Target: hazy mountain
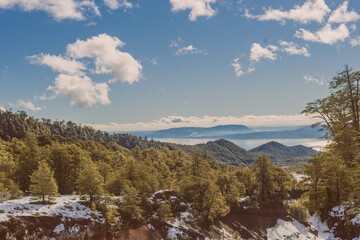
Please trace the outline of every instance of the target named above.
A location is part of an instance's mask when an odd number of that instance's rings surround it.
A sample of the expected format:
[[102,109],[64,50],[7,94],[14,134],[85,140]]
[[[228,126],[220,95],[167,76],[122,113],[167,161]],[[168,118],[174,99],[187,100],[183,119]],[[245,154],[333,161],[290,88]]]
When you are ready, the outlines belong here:
[[256,131],[243,125],[220,125],[222,126],[209,127],[211,128],[194,127],[172,128],[153,132],[149,132],[146,134],[142,134],[150,138],[214,138],[237,139],[289,139],[312,138],[321,138],[324,136],[324,132],[318,127],[314,128],[310,126],[305,126],[294,129],[276,129],[272,128],[271,130],[258,130]]
[[309,138],[322,138],[324,135],[324,131],[321,131],[320,127],[314,128],[310,126],[305,126],[294,130],[289,130],[267,131],[260,131],[241,134],[236,134],[225,136],[226,138],[231,139],[288,139]]
[[290,146],[290,147],[274,141],[272,141],[255,148],[250,150],[251,153],[258,154],[264,154],[270,157],[270,158],[273,162],[286,163],[300,161],[306,161],[312,156],[316,155],[317,151],[313,150],[312,148],[306,147],[302,145]]
[[246,150],[231,142],[224,139],[220,139],[215,141],[211,141],[204,144],[199,144],[195,146],[199,147],[202,150],[207,154],[218,160],[218,161],[233,165],[243,166],[251,164],[252,162],[256,160],[256,155]]
[[219,126],[204,128],[206,127],[191,127],[173,128],[162,130],[157,131],[149,134],[148,137],[157,138],[199,138],[211,136],[215,137],[218,136],[223,136],[232,134],[243,133],[247,133],[252,131],[251,129],[243,125],[219,125]]

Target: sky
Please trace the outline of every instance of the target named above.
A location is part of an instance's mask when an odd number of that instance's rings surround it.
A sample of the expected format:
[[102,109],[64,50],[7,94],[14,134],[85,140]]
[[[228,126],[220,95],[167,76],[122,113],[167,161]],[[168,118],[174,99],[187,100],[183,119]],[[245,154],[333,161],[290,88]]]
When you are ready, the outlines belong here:
[[162,0],[0,0],[0,109],[24,110],[35,117],[74,121],[83,124],[89,124],[101,130],[123,131],[146,130],[188,126],[210,126],[224,124],[243,124],[251,126],[286,125],[299,125],[310,124],[313,120],[300,114],[307,103],[329,95],[328,82],[347,64],[359,71],[360,35],[358,23],[360,19],[360,1],[316,0]]

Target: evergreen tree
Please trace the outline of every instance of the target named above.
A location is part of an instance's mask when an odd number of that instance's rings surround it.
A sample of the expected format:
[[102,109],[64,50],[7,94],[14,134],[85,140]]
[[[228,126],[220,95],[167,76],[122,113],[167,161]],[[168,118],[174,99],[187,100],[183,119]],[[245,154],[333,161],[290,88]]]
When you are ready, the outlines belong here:
[[32,195],[33,196],[41,198],[44,204],[46,196],[48,196],[48,200],[50,201],[52,197],[57,195],[58,193],[58,187],[54,177],[54,173],[53,172],[45,161],[41,161],[38,166],[37,170],[34,171],[30,177],[31,183],[30,187],[30,191]]
[[92,205],[94,201],[94,197],[98,197],[102,195],[104,192],[104,180],[99,171],[97,168],[96,164],[89,159],[87,159],[82,161],[81,166],[80,172],[78,177],[77,184],[79,191],[80,194],[89,196],[89,201],[90,205]]
[[263,201],[274,200],[275,196],[275,186],[273,172],[273,167],[269,160],[269,158],[263,155],[256,160],[256,161],[253,166],[253,169],[256,176],[257,182],[257,196],[260,201]]

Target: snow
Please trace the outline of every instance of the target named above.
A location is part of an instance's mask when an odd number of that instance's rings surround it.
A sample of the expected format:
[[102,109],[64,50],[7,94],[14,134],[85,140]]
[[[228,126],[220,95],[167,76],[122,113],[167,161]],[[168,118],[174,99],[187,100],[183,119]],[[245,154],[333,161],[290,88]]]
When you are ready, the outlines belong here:
[[197,231],[191,227],[187,226],[186,222],[187,222],[191,221],[192,217],[193,217],[191,213],[186,211],[187,212],[182,212],[180,213],[180,217],[176,218],[175,219],[173,222],[169,221],[167,223],[172,226],[168,228],[168,237],[173,240],[178,239],[177,235],[179,235],[181,236],[183,230],[189,230],[190,228],[195,231]]
[[338,218],[341,220],[344,220],[345,218],[345,213],[346,207],[342,205],[334,207],[333,207],[329,214],[330,216]]
[[296,181],[299,182],[305,179],[306,177],[306,175],[301,174],[297,173],[293,173],[293,175]]
[[[351,221],[352,224],[355,225],[360,225],[360,214],[357,214]],[[360,240],[360,236],[359,235],[359,240]]]
[[332,230],[330,230],[326,224],[327,223],[322,222],[320,218],[315,214],[308,219],[308,222],[311,228],[317,231],[318,231],[318,239],[329,240],[333,240],[340,239],[335,237]]
[[149,230],[154,230],[155,229],[153,225],[151,224],[147,224]]
[[24,197],[20,199],[6,201],[0,204],[0,222],[9,220],[9,216],[61,216],[62,218],[89,219],[95,216],[101,221],[101,217],[100,213],[91,211],[89,208],[79,203],[79,196],[71,195],[63,195],[65,196],[55,197],[54,200],[55,204],[46,205],[40,204],[36,204],[30,203],[30,197]]
[[58,234],[64,231],[65,229],[64,224],[61,224],[57,225],[53,231],[54,233]]
[[270,240],[277,240],[286,239],[291,240],[300,239],[298,240],[312,239],[316,240],[321,239],[316,236],[312,233],[311,233],[309,229],[299,222],[295,220],[291,222],[285,221],[281,219],[278,219],[277,224],[272,228],[268,228],[267,231],[267,238]]

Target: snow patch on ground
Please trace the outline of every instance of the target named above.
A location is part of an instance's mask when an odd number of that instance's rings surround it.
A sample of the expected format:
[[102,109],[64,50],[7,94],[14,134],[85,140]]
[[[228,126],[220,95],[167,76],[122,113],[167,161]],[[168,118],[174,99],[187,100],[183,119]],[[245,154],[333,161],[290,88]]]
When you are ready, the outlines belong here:
[[62,216],[63,218],[88,219],[95,217],[100,221],[102,221],[101,213],[92,211],[88,208],[78,202],[80,197],[73,195],[63,195],[65,196],[55,197],[54,200],[55,204],[47,205],[30,203],[30,197],[23,197],[22,199],[18,199],[6,201],[0,204],[0,221],[7,221],[12,216]]
[[312,239],[316,240],[320,239],[312,233],[311,234],[310,229],[309,229],[299,222],[295,220],[291,222],[285,221],[281,219],[278,219],[277,224],[272,228],[268,228],[267,231],[267,238],[270,240],[279,240],[284,239],[291,240],[300,239],[298,240]]
[[329,214],[330,216],[338,218],[341,220],[345,220],[345,215],[346,207],[342,205],[334,207],[333,207]]
[[329,229],[326,223],[322,222],[320,218],[315,214],[308,219],[308,222],[311,228],[314,230],[318,231],[318,239],[325,240],[337,240],[340,238],[336,238],[334,235],[333,230]]
[[54,233],[58,234],[64,231],[65,229],[64,224],[61,224],[57,225],[53,231]]
[[305,179],[306,177],[306,175],[301,174],[293,172],[293,175],[296,181],[299,182]]
[[[351,221],[352,224],[355,225],[360,225],[360,213],[356,215]],[[359,235],[359,240],[360,240],[360,236]]]

